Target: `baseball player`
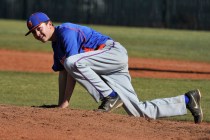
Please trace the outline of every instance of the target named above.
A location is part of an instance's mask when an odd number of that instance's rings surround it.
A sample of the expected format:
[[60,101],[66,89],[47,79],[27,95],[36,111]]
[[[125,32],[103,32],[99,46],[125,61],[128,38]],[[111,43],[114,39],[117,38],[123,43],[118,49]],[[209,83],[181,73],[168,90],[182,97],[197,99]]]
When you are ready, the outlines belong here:
[[70,99],[74,89],[76,82],[80,83],[90,94],[95,100],[97,102],[101,101],[101,104],[96,111],[109,112],[123,105],[128,114],[138,117],[143,117],[155,119],[161,117],[165,117],[183,115],[187,113],[188,108],[193,115],[195,123],[201,123],[203,118],[202,110],[200,105],[201,95],[200,90],[192,90],[184,94],[175,97],[159,99],[143,102],[139,100],[135,92],[131,83],[131,80],[128,69],[128,57],[126,49],[118,42],[114,41],[113,39],[94,30],[88,27],[70,23],[64,23],[58,26],[54,26],[48,16],[40,11],[30,16],[27,21],[27,26],[29,30],[26,34],[26,36],[31,33],[33,34],[34,38],[42,42],[51,41],[54,54],[54,63],[52,67],[53,71],[59,71],[59,92],[58,107],[64,108],[68,107]]

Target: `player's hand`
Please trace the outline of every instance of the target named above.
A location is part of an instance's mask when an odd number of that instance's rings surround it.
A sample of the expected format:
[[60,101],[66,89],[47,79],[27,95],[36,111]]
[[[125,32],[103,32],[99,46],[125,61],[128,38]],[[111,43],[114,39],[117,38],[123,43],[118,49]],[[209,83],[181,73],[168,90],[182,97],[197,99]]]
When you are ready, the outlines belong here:
[[67,101],[65,101],[57,107],[62,108],[67,108],[69,106],[69,102]]

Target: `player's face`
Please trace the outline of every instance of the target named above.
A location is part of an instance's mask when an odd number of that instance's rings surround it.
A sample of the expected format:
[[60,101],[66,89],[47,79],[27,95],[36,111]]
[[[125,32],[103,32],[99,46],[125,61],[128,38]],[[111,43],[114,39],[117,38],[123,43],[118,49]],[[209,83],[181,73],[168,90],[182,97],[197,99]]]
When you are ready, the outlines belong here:
[[47,22],[49,23],[43,23],[41,24],[36,28],[32,31],[33,36],[38,40],[42,42],[46,42],[51,40],[53,33],[54,30],[52,29],[54,28],[51,22]]

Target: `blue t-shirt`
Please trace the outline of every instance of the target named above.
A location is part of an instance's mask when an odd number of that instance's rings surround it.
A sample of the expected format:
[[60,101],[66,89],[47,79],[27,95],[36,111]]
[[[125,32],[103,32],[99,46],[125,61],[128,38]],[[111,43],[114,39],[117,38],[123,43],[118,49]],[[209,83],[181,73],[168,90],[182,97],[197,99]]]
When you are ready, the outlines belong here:
[[70,56],[89,51],[96,50],[100,45],[104,44],[107,40],[111,39],[111,38],[100,33],[88,27],[70,23],[65,23],[55,27],[56,42],[52,42],[52,46],[54,53],[54,63],[52,67],[53,70],[56,71],[60,71],[64,69],[63,63],[65,59],[66,58]]

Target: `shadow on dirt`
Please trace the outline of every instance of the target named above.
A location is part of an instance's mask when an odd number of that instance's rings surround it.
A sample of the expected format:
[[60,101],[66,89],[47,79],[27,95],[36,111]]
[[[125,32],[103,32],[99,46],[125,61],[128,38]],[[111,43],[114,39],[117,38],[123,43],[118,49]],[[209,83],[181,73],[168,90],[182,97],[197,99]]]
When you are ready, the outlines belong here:
[[46,104],[39,106],[32,106],[30,107],[41,108],[57,108],[59,106],[57,105],[52,104],[54,105],[44,105]]

